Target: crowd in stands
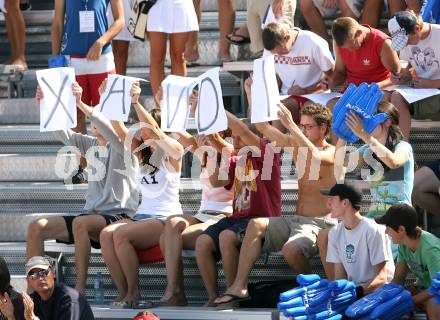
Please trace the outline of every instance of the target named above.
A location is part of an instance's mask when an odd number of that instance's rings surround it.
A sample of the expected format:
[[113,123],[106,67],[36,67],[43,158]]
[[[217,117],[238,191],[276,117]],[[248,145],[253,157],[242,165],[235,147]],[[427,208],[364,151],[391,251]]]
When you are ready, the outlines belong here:
[[[187,65],[196,62],[199,56],[197,34],[200,17],[200,0],[158,0],[150,9],[146,28],[150,45],[150,79],[155,105],[148,109],[140,103],[141,85],[135,81],[130,92],[131,103],[142,127],[134,137],[122,121],[110,121],[94,107],[106,88],[108,74],[126,74],[129,43],[134,40],[124,25],[130,13],[129,1],[91,1],[56,0],[51,37],[53,55],[68,55],[77,77],[72,89],[78,111],[78,126],[72,130],[55,131],[55,135],[64,145],[77,147],[84,157],[91,147],[102,146],[109,156],[102,159],[106,169],[103,178],[89,181],[83,214],[36,219],[28,227],[26,275],[29,287],[36,291],[30,295],[17,293],[10,285],[10,276],[5,262],[0,259],[0,319],[60,319],[72,312],[70,319],[94,319],[84,295],[91,247],[100,249],[119,294],[112,305],[123,308],[148,308],[154,305],[139,292],[139,252],[159,247],[166,265],[167,285],[158,306],[187,306],[181,250],[195,250],[197,263],[207,292],[206,306],[231,306],[250,299],[248,288],[249,274],[261,253],[280,252],[295,273],[311,274],[310,258],[319,254],[328,280],[347,279],[356,283],[356,297],[373,292],[388,282],[404,283],[408,272],[414,273],[418,281],[412,290],[414,303],[426,311],[430,319],[440,319],[440,308],[428,291],[431,281],[440,270],[440,233],[433,234],[421,229],[414,204],[434,214],[440,213],[440,160],[415,171],[413,148],[409,142],[411,118],[439,120],[440,94],[409,104],[398,91],[385,92],[375,111],[387,115],[370,133],[357,113],[347,112],[345,123],[363,144],[357,151],[359,158],[357,165],[367,165],[380,174],[368,176],[368,185],[372,198],[366,217],[360,214],[362,192],[343,179],[348,159],[337,160],[341,150],[346,154],[347,142],[332,131],[332,114],[340,98],[331,99],[326,106],[315,103],[303,95],[331,89],[345,91],[350,84],[375,83],[381,90],[391,85],[407,85],[417,88],[440,88],[440,48],[436,41],[440,36],[439,25],[421,20],[420,12],[425,1],[411,0],[388,0],[388,34],[378,29],[383,3],[373,0],[288,0],[248,1],[246,26],[234,31],[235,5],[232,1],[219,1],[220,61],[231,61],[230,44],[241,45],[248,42],[255,57],[273,54],[280,94],[287,95],[278,106],[279,120],[250,124],[227,111],[228,130],[205,136],[184,132],[172,135],[162,130],[160,106],[163,95],[161,84],[165,77],[165,58],[169,39],[172,75],[187,76]],[[202,202],[196,215],[185,213],[178,199],[184,150],[188,150],[201,160]],[[54,283],[55,271],[44,257],[44,241],[50,239],[75,245],[76,289]],[[302,173],[298,180],[298,199],[295,212],[282,216],[280,154],[278,147],[292,153],[297,171]],[[12,58],[6,63],[27,68],[24,56],[24,25],[17,0],[6,0],[5,13]],[[216,262],[221,259],[228,289],[221,296],[218,292]],[[293,26],[296,8],[301,10],[311,31]],[[244,85],[251,116],[253,78],[251,74]],[[86,182],[86,158],[71,182]],[[195,91],[191,94],[189,109],[194,112],[199,99]],[[323,18],[342,15],[333,21],[329,36]],[[268,10],[272,10],[275,20],[264,25]],[[87,135],[85,117],[91,120],[92,135]],[[37,87],[36,102],[43,98],[43,91]],[[213,152],[199,152],[204,146]]]

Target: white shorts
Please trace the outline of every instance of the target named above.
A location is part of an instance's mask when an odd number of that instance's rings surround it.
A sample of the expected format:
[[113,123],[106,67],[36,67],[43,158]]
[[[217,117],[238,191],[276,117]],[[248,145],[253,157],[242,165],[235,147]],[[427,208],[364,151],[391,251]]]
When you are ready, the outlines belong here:
[[192,0],[158,0],[154,6],[149,10],[147,21],[147,31],[151,32],[178,33],[194,31],[198,31],[199,30],[197,17]]
[[[125,25],[123,28],[113,39],[114,40],[128,41],[130,42],[135,40],[127,28],[127,24],[131,14],[131,9],[132,1],[130,0],[122,0],[123,2],[124,13]],[[112,25],[114,21],[113,14],[111,9],[111,5],[109,5],[108,7],[107,14],[107,18],[109,28]]]

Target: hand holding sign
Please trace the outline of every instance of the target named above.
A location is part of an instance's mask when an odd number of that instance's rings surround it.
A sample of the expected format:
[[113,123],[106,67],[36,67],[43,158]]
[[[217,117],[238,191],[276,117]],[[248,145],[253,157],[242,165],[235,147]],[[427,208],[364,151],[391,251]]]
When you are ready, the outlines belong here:
[[37,79],[40,87],[43,94],[42,99],[39,100],[40,104],[40,132],[52,131],[68,129],[76,127],[76,99],[71,90],[72,84],[75,81],[74,68],[56,68],[52,69],[40,70],[36,72]]
[[277,114],[278,110],[277,104],[280,102],[278,88],[275,71],[274,55],[269,56],[254,60],[253,72],[252,95],[252,106],[251,123],[265,122],[279,119]]

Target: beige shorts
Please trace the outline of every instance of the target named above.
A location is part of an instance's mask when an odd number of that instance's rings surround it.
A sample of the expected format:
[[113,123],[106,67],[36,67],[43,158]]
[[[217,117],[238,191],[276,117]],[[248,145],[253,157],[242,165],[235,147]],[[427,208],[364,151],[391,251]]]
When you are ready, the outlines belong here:
[[440,121],[440,95],[435,95],[422,100],[416,101],[410,105],[410,109],[413,118],[417,120],[428,119],[435,121]]
[[193,216],[202,223],[206,223],[210,225],[217,223],[220,220],[226,217],[227,216],[222,213],[214,211],[201,211],[203,212],[199,212]]
[[[339,7],[337,6],[333,8],[325,8],[323,5],[325,1],[326,0],[313,0],[313,3],[320,13],[322,17],[330,17],[335,16],[339,9]],[[358,19],[361,15],[365,0],[345,0],[347,4],[347,5]]]
[[337,225],[336,219],[325,217],[316,217],[314,218],[295,215],[288,217],[279,217],[269,218],[264,242],[262,250],[265,252],[276,252],[281,250],[284,245],[293,241],[302,248],[305,257],[309,258],[315,255],[318,251],[316,243],[318,234],[321,229],[330,228]]
[[[250,48],[253,53],[261,52],[264,49],[262,41],[262,22],[268,6],[272,4],[275,0],[247,0],[247,25],[251,42],[250,44]],[[283,21],[288,21],[293,27],[294,23],[294,17],[296,9],[297,0],[285,0],[283,10]]]

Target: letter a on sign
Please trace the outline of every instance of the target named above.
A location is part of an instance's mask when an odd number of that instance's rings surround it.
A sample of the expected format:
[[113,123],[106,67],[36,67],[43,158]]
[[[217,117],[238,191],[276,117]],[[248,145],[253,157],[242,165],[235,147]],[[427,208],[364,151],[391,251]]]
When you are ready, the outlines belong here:
[[62,130],[68,129],[76,127],[77,121],[76,100],[72,92],[72,84],[75,80],[74,68],[69,68],[64,67],[58,68],[40,70],[36,72],[38,83],[45,97],[40,102],[40,132]]
[[127,122],[130,110],[131,104],[131,100],[130,93],[133,83],[137,81],[146,81],[146,80],[138,78],[123,76],[115,74],[110,74],[107,79],[107,84],[105,92],[100,97],[99,111],[103,113],[109,120],[117,120]]
[[252,99],[252,106],[251,123],[265,122],[278,119],[277,113],[278,109],[277,105],[280,101],[279,97],[278,86],[276,78],[273,55],[254,60],[253,70]]
[[213,134],[227,129],[228,124],[223,102],[222,94],[219,77],[219,68],[217,67],[209,70],[200,76],[198,77],[199,97],[198,106],[196,110],[196,121],[199,134]]
[[189,104],[189,97],[194,87],[197,83],[197,78],[185,77],[170,75],[162,82],[163,98],[161,102],[161,129],[166,132],[182,132],[186,131],[188,116],[190,111]]

